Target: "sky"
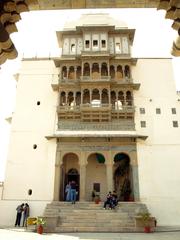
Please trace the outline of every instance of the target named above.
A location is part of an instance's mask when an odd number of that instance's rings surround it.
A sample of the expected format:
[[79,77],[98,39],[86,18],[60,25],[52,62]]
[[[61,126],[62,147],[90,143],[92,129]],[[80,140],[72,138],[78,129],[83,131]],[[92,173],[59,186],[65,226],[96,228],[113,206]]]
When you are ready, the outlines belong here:
[[[3,181],[8,148],[10,125],[5,119],[12,115],[15,108],[16,82],[12,76],[17,73],[20,66],[22,56],[23,57],[48,57],[59,56],[60,52],[56,38],[56,30],[62,30],[63,26],[66,21],[72,21],[80,17],[81,14],[90,13],[109,13],[113,18],[121,20],[127,23],[128,27],[136,29],[132,53],[132,57],[142,58],[143,57],[172,57],[170,53],[173,41],[177,36],[177,32],[171,28],[172,22],[173,21],[165,19],[165,11],[158,11],[155,9],[93,9],[90,10],[87,9],[83,10],[76,10],[42,11],[27,12],[21,14],[22,20],[17,23],[18,33],[11,34],[11,37],[18,51],[19,55],[17,59],[8,61],[1,66],[0,73],[0,181]],[[180,58],[173,58],[174,74],[176,82],[176,86],[177,90],[180,90]]]

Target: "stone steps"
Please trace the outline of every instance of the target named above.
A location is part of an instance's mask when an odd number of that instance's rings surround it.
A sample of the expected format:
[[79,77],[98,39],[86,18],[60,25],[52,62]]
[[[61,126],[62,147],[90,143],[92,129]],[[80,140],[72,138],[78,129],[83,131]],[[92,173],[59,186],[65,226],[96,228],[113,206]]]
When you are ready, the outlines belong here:
[[47,221],[47,232],[108,232],[135,232],[135,216],[140,209],[147,209],[145,204],[140,203],[134,203],[136,202],[130,203],[120,202],[115,210],[107,210],[103,209],[103,203],[97,204],[93,202],[78,202],[75,204],[64,202],[52,202],[51,204],[47,204],[46,208],[44,212],[44,216]]

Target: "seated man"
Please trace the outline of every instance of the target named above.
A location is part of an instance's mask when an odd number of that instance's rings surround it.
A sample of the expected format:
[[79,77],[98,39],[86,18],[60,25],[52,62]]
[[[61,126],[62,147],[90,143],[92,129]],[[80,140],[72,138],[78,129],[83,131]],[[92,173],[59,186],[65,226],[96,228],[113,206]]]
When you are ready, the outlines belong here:
[[104,209],[106,209],[106,205],[108,204],[110,208],[112,208],[111,205],[111,201],[112,197],[111,190],[107,195],[106,201],[104,203]]
[[113,209],[117,206],[118,202],[117,198],[117,194],[115,190],[114,190],[112,194],[110,207]]

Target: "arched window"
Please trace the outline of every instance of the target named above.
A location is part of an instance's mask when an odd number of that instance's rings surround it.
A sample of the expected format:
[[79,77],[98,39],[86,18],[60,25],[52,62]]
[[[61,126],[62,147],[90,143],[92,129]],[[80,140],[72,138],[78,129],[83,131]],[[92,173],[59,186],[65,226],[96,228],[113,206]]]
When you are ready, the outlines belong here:
[[115,77],[115,69],[113,65],[111,65],[110,68],[110,73],[111,79],[114,79]]
[[119,93],[118,91],[118,100],[122,102],[121,103],[123,106],[125,103],[124,94],[121,90]]
[[100,94],[98,89],[93,89],[92,94],[92,100],[100,100]]
[[114,109],[116,100],[116,95],[115,91],[111,91],[111,103]]
[[85,63],[84,66],[84,71],[83,75],[86,76],[90,76],[90,68],[89,63]]
[[68,67],[64,66],[62,68],[62,79],[66,79],[67,77],[67,68]]
[[103,89],[102,94],[102,104],[108,104],[109,101],[108,96],[108,90],[107,89]]
[[66,94],[63,90],[63,92],[61,92],[60,97],[60,106],[64,106],[66,103]]
[[81,66],[78,66],[77,69],[76,75],[77,79],[80,79],[81,73]]
[[69,92],[68,95],[68,105],[71,106],[74,100],[73,92]]
[[126,94],[126,101],[127,105],[132,106],[132,95],[130,91],[127,91]]
[[124,74],[126,78],[130,78],[130,67],[127,65],[126,65],[124,70]]
[[123,78],[123,70],[121,65],[118,65],[117,67],[117,71],[116,76],[118,80],[119,80]]
[[99,77],[99,64],[97,63],[93,63],[92,68],[92,78],[94,79],[98,79]]
[[76,95],[76,104],[78,107],[81,103],[81,92],[77,92]]
[[108,76],[108,72],[107,63],[102,63],[101,70],[101,76]]
[[75,74],[74,67],[72,65],[69,69],[69,74],[68,79],[75,79]]
[[85,89],[83,92],[83,102],[84,104],[89,103],[90,103],[90,93],[88,89]]

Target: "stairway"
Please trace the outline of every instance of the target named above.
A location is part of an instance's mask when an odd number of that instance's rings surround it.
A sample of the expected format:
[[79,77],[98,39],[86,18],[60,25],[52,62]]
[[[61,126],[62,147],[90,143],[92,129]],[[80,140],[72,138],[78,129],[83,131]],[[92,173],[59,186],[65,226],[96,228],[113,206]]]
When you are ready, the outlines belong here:
[[103,203],[96,204],[93,202],[76,202],[76,204],[72,204],[67,202],[53,202],[47,205],[45,209],[44,216],[47,222],[46,232],[136,232],[135,223],[135,215],[140,211],[147,210],[146,205],[141,203],[135,202],[120,202],[115,210],[107,210],[103,209]]

